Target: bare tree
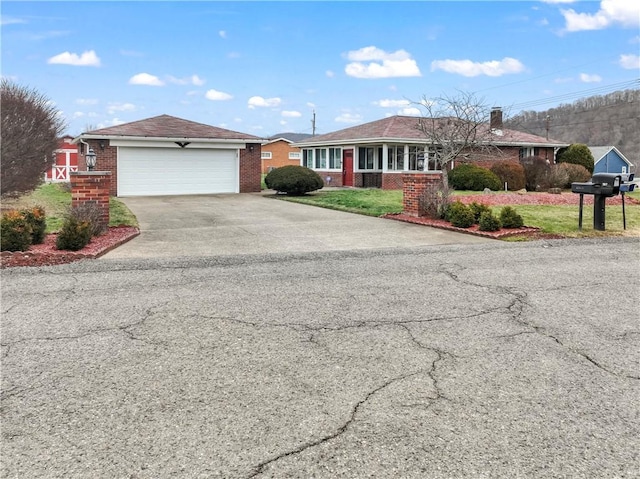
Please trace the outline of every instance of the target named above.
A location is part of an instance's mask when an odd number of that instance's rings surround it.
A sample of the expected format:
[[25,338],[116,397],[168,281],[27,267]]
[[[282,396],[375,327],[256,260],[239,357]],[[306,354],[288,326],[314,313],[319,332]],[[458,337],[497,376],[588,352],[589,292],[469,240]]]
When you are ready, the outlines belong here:
[[430,154],[438,169],[443,172],[443,181],[447,182],[447,168],[451,162],[460,158],[467,159],[478,159],[500,155],[500,151],[494,144],[501,132],[497,129],[492,129],[488,121],[492,110],[485,104],[483,99],[476,97],[473,93],[459,92],[454,96],[443,96],[435,98],[428,98],[424,96],[421,101],[415,104],[421,111],[422,115],[418,123],[418,128],[424,135],[430,146]]
[[58,141],[65,128],[65,122],[59,115],[57,110],[50,100],[36,90],[16,84],[6,79],[2,79],[0,96],[1,116],[1,177],[0,191],[2,196],[27,192],[35,189],[42,180],[44,172],[53,164]]

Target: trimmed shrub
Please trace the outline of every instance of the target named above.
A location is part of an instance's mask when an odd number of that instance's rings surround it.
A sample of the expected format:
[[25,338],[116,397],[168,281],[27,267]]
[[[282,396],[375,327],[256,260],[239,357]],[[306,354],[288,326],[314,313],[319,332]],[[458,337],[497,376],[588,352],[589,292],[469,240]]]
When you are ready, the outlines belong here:
[[444,218],[447,210],[451,202],[451,191],[447,183],[441,182],[428,184],[419,200],[419,215],[434,219],[440,219]]
[[44,242],[46,227],[46,216],[44,208],[38,206],[31,208],[22,210],[22,213],[31,228],[31,244],[40,244]]
[[21,211],[11,210],[2,215],[0,222],[0,251],[26,251],[32,245],[32,231],[29,223]]
[[90,224],[91,232],[91,236],[98,236],[106,232],[109,226],[103,222],[102,215],[102,210],[95,202],[85,202],[74,207],[74,208],[69,212],[81,222],[87,222]]
[[501,189],[500,180],[492,171],[470,163],[457,166],[450,171],[448,175],[449,183],[453,188],[460,190],[482,191],[486,188],[496,191]]
[[524,224],[523,219],[516,211],[512,206],[506,206],[502,208],[500,215],[500,220],[504,228],[521,228]]
[[472,202],[469,206],[474,216],[474,223],[479,223],[480,218],[483,213],[487,212],[491,212],[490,208],[487,205],[475,202]]
[[63,224],[62,228],[58,234],[56,242],[56,248],[59,250],[64,250],[77,251],[85,247],[90,242],[91,236],[91,224],[87,221],[81,221],[71,213],[66,218]]
[[470,208],[459,201],[455,201],[457,202],[452,203],[447,210],[446,218],[453,226],[463,228],[467,228],[473,225],[475,222],[474,214]]
[[592,154],[587,145],[581,144],[571,144],[568,148],[560,150],[557,155],[556,160],[557,163],[567,163],[580,165],[586,168],[590,174],[594,171],[594,159]]
[[525,188],[526,184],[525,170],[522,164],[521,164],[516,161],[502,160],[494,163],[490,169],[500,180],[502,188],[506,182],[508,190],[515,191]]
[[536,156],[531,156],[522,159],[521,162],[525,171],[526,189],[529,191],[535,191],[546,190],[549,186],[548,178],[549,174],[550,166],[546,159]]
[[500,229],[502,225],[500,220],[490,211],[484,211],[481,215],[479,221],[479,231],[496,231]]
[[549,188],[564,188],[568,181],[569,176],[566,170],[559,168],[560,165],[552,165],[549,170],[548,179],[548,184]]
[[294,165],[287,165],[273,170],[266,175],[265,182],[267,188],[271,189],[294,196],[299,196],[322,188],[325,184],[319,174],[312,170],[302,166]]
[[591,179],[591,175],[585,167],[581,165],[569,163],[560,163],[554,166],[562,171],[566,173],[567,179],[566,183],[561,188],[570,188],[572,182],[586,182]]

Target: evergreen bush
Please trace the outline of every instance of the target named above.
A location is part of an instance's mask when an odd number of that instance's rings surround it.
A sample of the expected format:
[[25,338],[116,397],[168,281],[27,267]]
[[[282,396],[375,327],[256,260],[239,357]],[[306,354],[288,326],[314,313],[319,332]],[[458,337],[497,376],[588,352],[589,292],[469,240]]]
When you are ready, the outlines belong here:
[[26,251],[32,245],[32,235],[31,226],[21,211],[13,210],[3,213],[0,223],[0,251]]
[[487,169],[471,163],[466,163],[455,167],[448,173],[449,184],[455,189],[462,190],[481,191],[488,187],[491,190],[496,191],[501,189],[500,179],[494,173]]
[[479,231],[498,231],[501,227],[501,221],[489,210],[482,213],[479,219]]
[[22,213],[31,228],[31,244],[40,244],[44,242],[46,230],[46,216],[44,208],[38,206],[22,210]]
[[306,167],[295,165],[288,165],[274,169],[265,176],[265,183],[267,188],[271,189],[294,196],[299,196],[320,189],[324,186],[324,182],[318,173]]
[[467,228],[473,225],[475,222],[474,214],[470,208],[459,201],[455,201],[457,202],[452,203],[447,210],[446,218],[453,226],[463,228]]
[[92,228],[90,222],[80,220],[70,213],[66,218],[56,240],[56,248],[59,250],[64,250],[77,251],[85,247],[90,241]]
[[472,202],[469,206],[474,216],[474,223],[479,223],[480,218],[483,213],[486,212],[491,212],[490,208],[487,205],[475,202]]
[[500,215],[500,220],[504,228],[521,228],[524,224],[523,219],[516,211],[512,206],[506,206],[502,208]]

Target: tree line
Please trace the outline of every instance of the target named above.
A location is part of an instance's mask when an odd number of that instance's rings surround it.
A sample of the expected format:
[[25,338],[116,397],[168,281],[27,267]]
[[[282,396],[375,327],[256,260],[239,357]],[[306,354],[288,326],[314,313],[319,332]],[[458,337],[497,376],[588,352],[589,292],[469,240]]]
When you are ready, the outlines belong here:
[[569,104],[563,104],[545,111],[522,111],[505,122],[506,127],[535,134],[552,139],[570,143],[581,143],[590,146],[614,146],[626,156],[635,166],[640,166],[640,89],[628,89],[581,99]]

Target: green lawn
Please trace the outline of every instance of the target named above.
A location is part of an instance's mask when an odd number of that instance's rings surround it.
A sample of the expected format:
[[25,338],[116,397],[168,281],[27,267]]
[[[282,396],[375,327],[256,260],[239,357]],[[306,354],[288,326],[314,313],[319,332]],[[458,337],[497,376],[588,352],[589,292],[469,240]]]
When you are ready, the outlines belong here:
[[[47,233],[56,232],[61,228],[65,215],[71,204],[71,194],[68,190],[68,185],[57,183],[51,183],[42,185],[32,192],[17,199],[3,199],[2,204],[3,209],[17,208],[18,209],[36,205],[41,206],[45,209],[47,222]],[[138,226],[137,219],[129,209],[120,201],[116,198],[111,197],[110,200],[110,219],[109,226],[117,226],[121,225],[134,226]]]
[[[640,205],[632,205],[627,200],[626,209],[627,230],[623,230],[622,211],[622,206],[606,206],[606,232],[593,231],[593,205],[585,205],[583,215],[583,224],[582,233],[578,229],[578,206],[560,206],[514,205],[515,209],[523,218],[526,225],[540,228],[542,232],[570,237],[613,235],[631,235],[640,236]],[[373,216],[379,216],[389,213],[398,213],[402,211],[402,190],[362,189],[350,189],[348,190],[320,191],[300,197],[279,196],[279,198],[295,202]],[[640,199],[640,193],[633,193],[626,196],[633,198]],[[476,192],[456,192],[455,195],[478,193]],[[493,207],[494,212],[499,214],[501,207]]]

